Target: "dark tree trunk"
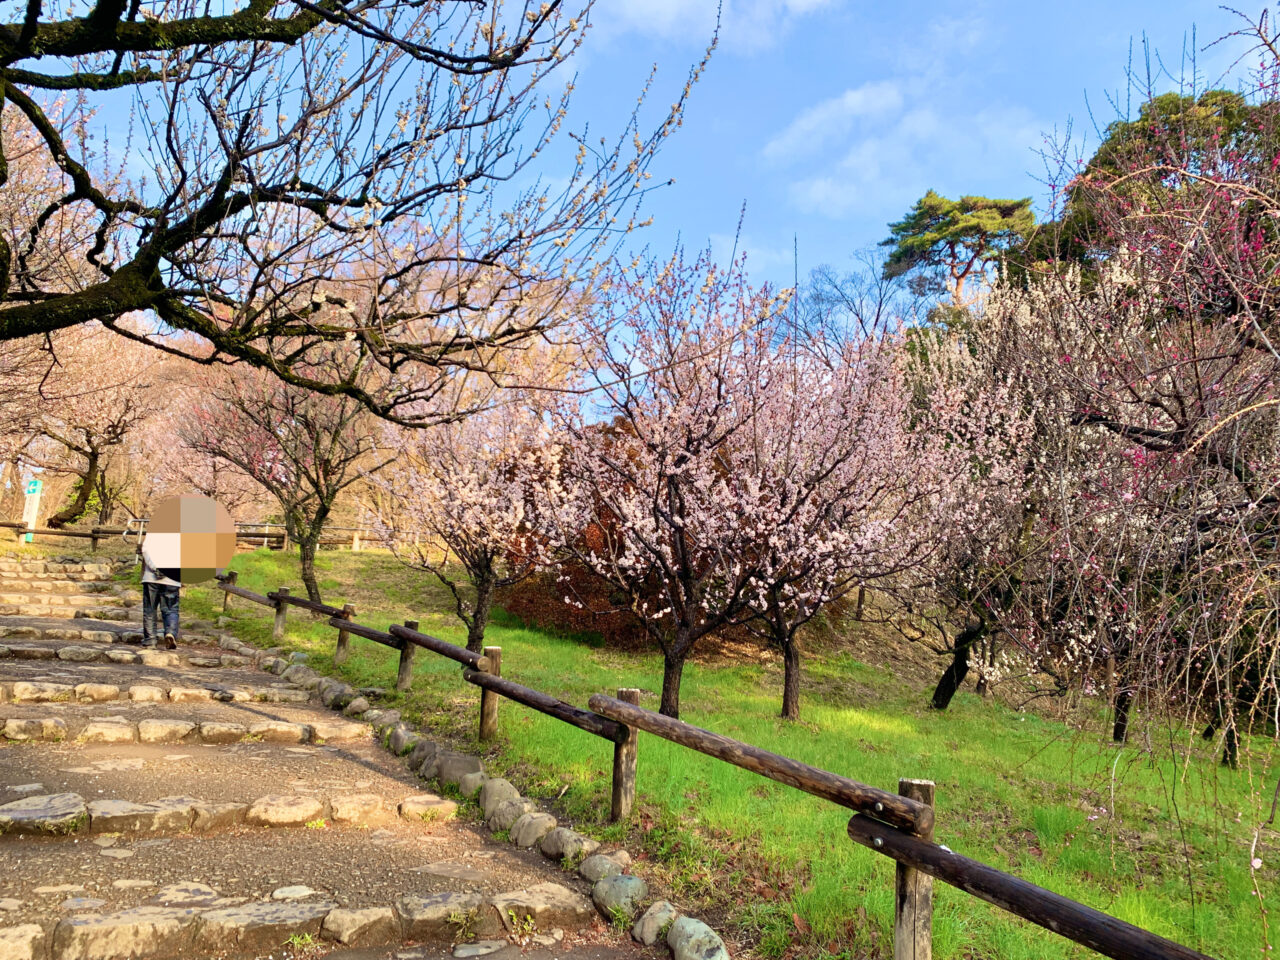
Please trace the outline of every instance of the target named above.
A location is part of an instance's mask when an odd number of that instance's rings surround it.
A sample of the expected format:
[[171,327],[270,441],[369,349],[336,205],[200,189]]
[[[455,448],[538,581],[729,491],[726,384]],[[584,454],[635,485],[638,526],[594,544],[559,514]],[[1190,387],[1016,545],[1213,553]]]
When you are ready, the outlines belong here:
[[307,592],[308,599],[317,603],[323,603],[315,571],[315,557],[319,532],[308,531],[306,535],[297,538],[297,543],[301,564],[301,577]]
[[476,584],[476,598],[475,605],[468,629],[467,650],[478,654],[483,652],[484,636],[491,611],[494,588],[494,583],[492,579],[486,578]]
[[[975,685],[975,692],[982,697],[988,697],[990,692],[988,679],[986,670],[982,670]],[[988,664],[991,650],[990,638],[984,638],[984,642],[979,645],[979,663],[985,666]]]
[[1131,705],[1133,698],[1133,690],[1126,686],[1117,690],[1114,711],[1114,719],[1112,735],[1113,741],[1117,743],[1124,743],[1127,739],[1127,734]]
[[98,524],[103,525],[108,524],[114,511],[116,496],[107,479],[107,475],[104,471],[99,476],[97,487],[99,502]]
[[1237,728],[1234,716],[1229,716],[1226,722],[1224,745],[1221,764],[1235,770],[1238,766],[1238,759],[1239,741]]
[[663,682],[661,696],[660,713],[671,718],[678,719],[680,704],[680,689],[682,673],[686,654],[664,653],[664,661]]
[[785,719],[795,720],[799,718],[799,709],[801,678],[801,653],[798,641],[793,637],[783,645],[784,673],[783,698],[781,716]]
[[855,616],[855,620],[859,622],[863,621],[866,594],[866,590],[865,586],[859,586],[857,594]]
[[941,677],[932,697],[931,704],[934,709],[946,710],[968,673],[970,652],[974,643],[981,639],[985,631],[985,624],[979,623],[967,627],[957,636],[953,651],[953,660]]
[[48,518],[45,524],[52,529],[62,529],[82,516],[97,483],[99,471],[99,455],[96,450],[89,453],[86,471],[81,476],[81,482],[75,499],[69,506]]

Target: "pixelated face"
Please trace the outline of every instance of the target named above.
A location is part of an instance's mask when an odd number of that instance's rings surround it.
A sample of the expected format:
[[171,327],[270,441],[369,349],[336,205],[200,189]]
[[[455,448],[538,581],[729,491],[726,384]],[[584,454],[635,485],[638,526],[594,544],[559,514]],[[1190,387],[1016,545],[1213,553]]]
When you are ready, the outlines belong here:
[[145,542],[147,550],[161,575],[184,584],[198,583],[212,578],[217,570],[225,568],[234,556],[236,543],[234,522],[226,509],[211,498],[198,495],[183,495],[165,499],[156,507],[148,523]]

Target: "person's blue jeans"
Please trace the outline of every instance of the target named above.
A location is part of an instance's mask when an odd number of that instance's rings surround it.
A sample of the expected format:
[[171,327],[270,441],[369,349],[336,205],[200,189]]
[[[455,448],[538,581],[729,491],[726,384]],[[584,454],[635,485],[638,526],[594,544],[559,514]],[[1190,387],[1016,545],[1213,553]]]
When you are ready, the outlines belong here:
[[169,634],[177,640],[179,624],[179,605],[180,587],[155,583],[143,583],[143,644],[154,645],[160,637]]

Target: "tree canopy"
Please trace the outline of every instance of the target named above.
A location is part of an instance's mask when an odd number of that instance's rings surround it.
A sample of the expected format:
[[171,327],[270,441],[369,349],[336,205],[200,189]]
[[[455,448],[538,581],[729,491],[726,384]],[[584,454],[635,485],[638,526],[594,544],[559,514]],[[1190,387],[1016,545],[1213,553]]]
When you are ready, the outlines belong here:
[[[517,4],[397,0],[242,0],[212,7],[197,0],[98,0],[80,17],[60,5],[6,3],[11,22],[0,24],[0,99],[25,129],[0,145],[0,187],[6,187],[20,146],[23,166],[45,170],[55,188],[5,217],[16,221],[0,240],[0,341],[42,334],[95,321],[123,335],[208,364],[247,362],[297,387],[354,398],[390,420],[419,423],[450,373],[499,377],[501,351],[547,337],[637,220],[655,149],[679,122],[690,82],[648,129],[633,112],[606,141],[565,130],[571,83],[550,77],[581,45],[590,8],[568,9],[562,1]],[[332,343],[354,343],[340,368],[308,362]],[[77,269],[38,270],[50,245]],[[95,127],[105,121],[121,133],[102,143]]]
[[890,224],[891,236],[880,244],[892,248],[884,266],[885,276],[899,276],[912,271],[931,269],[944,272],[943,284],[955,305],[963,305],[965,284],[971,275],[1024,238],[1035,224],[1030,197],[1018,200],[996,199],[979,196],[965,196],[953,201],[929,189],[901,221]]

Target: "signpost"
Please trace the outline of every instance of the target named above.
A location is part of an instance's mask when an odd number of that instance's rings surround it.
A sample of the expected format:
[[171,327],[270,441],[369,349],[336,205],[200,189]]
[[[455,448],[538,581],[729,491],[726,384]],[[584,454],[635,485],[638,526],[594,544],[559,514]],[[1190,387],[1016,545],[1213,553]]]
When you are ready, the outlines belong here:
[[[25,500],[23,516],[23,521],[29,531],[36,527],[39,514],[39,507],[43,482],[39,479],[33,479],[27,482],[25,490]],[[33,533],[29,532],[24,535],[24,541],[29,543],[33,541]]]

